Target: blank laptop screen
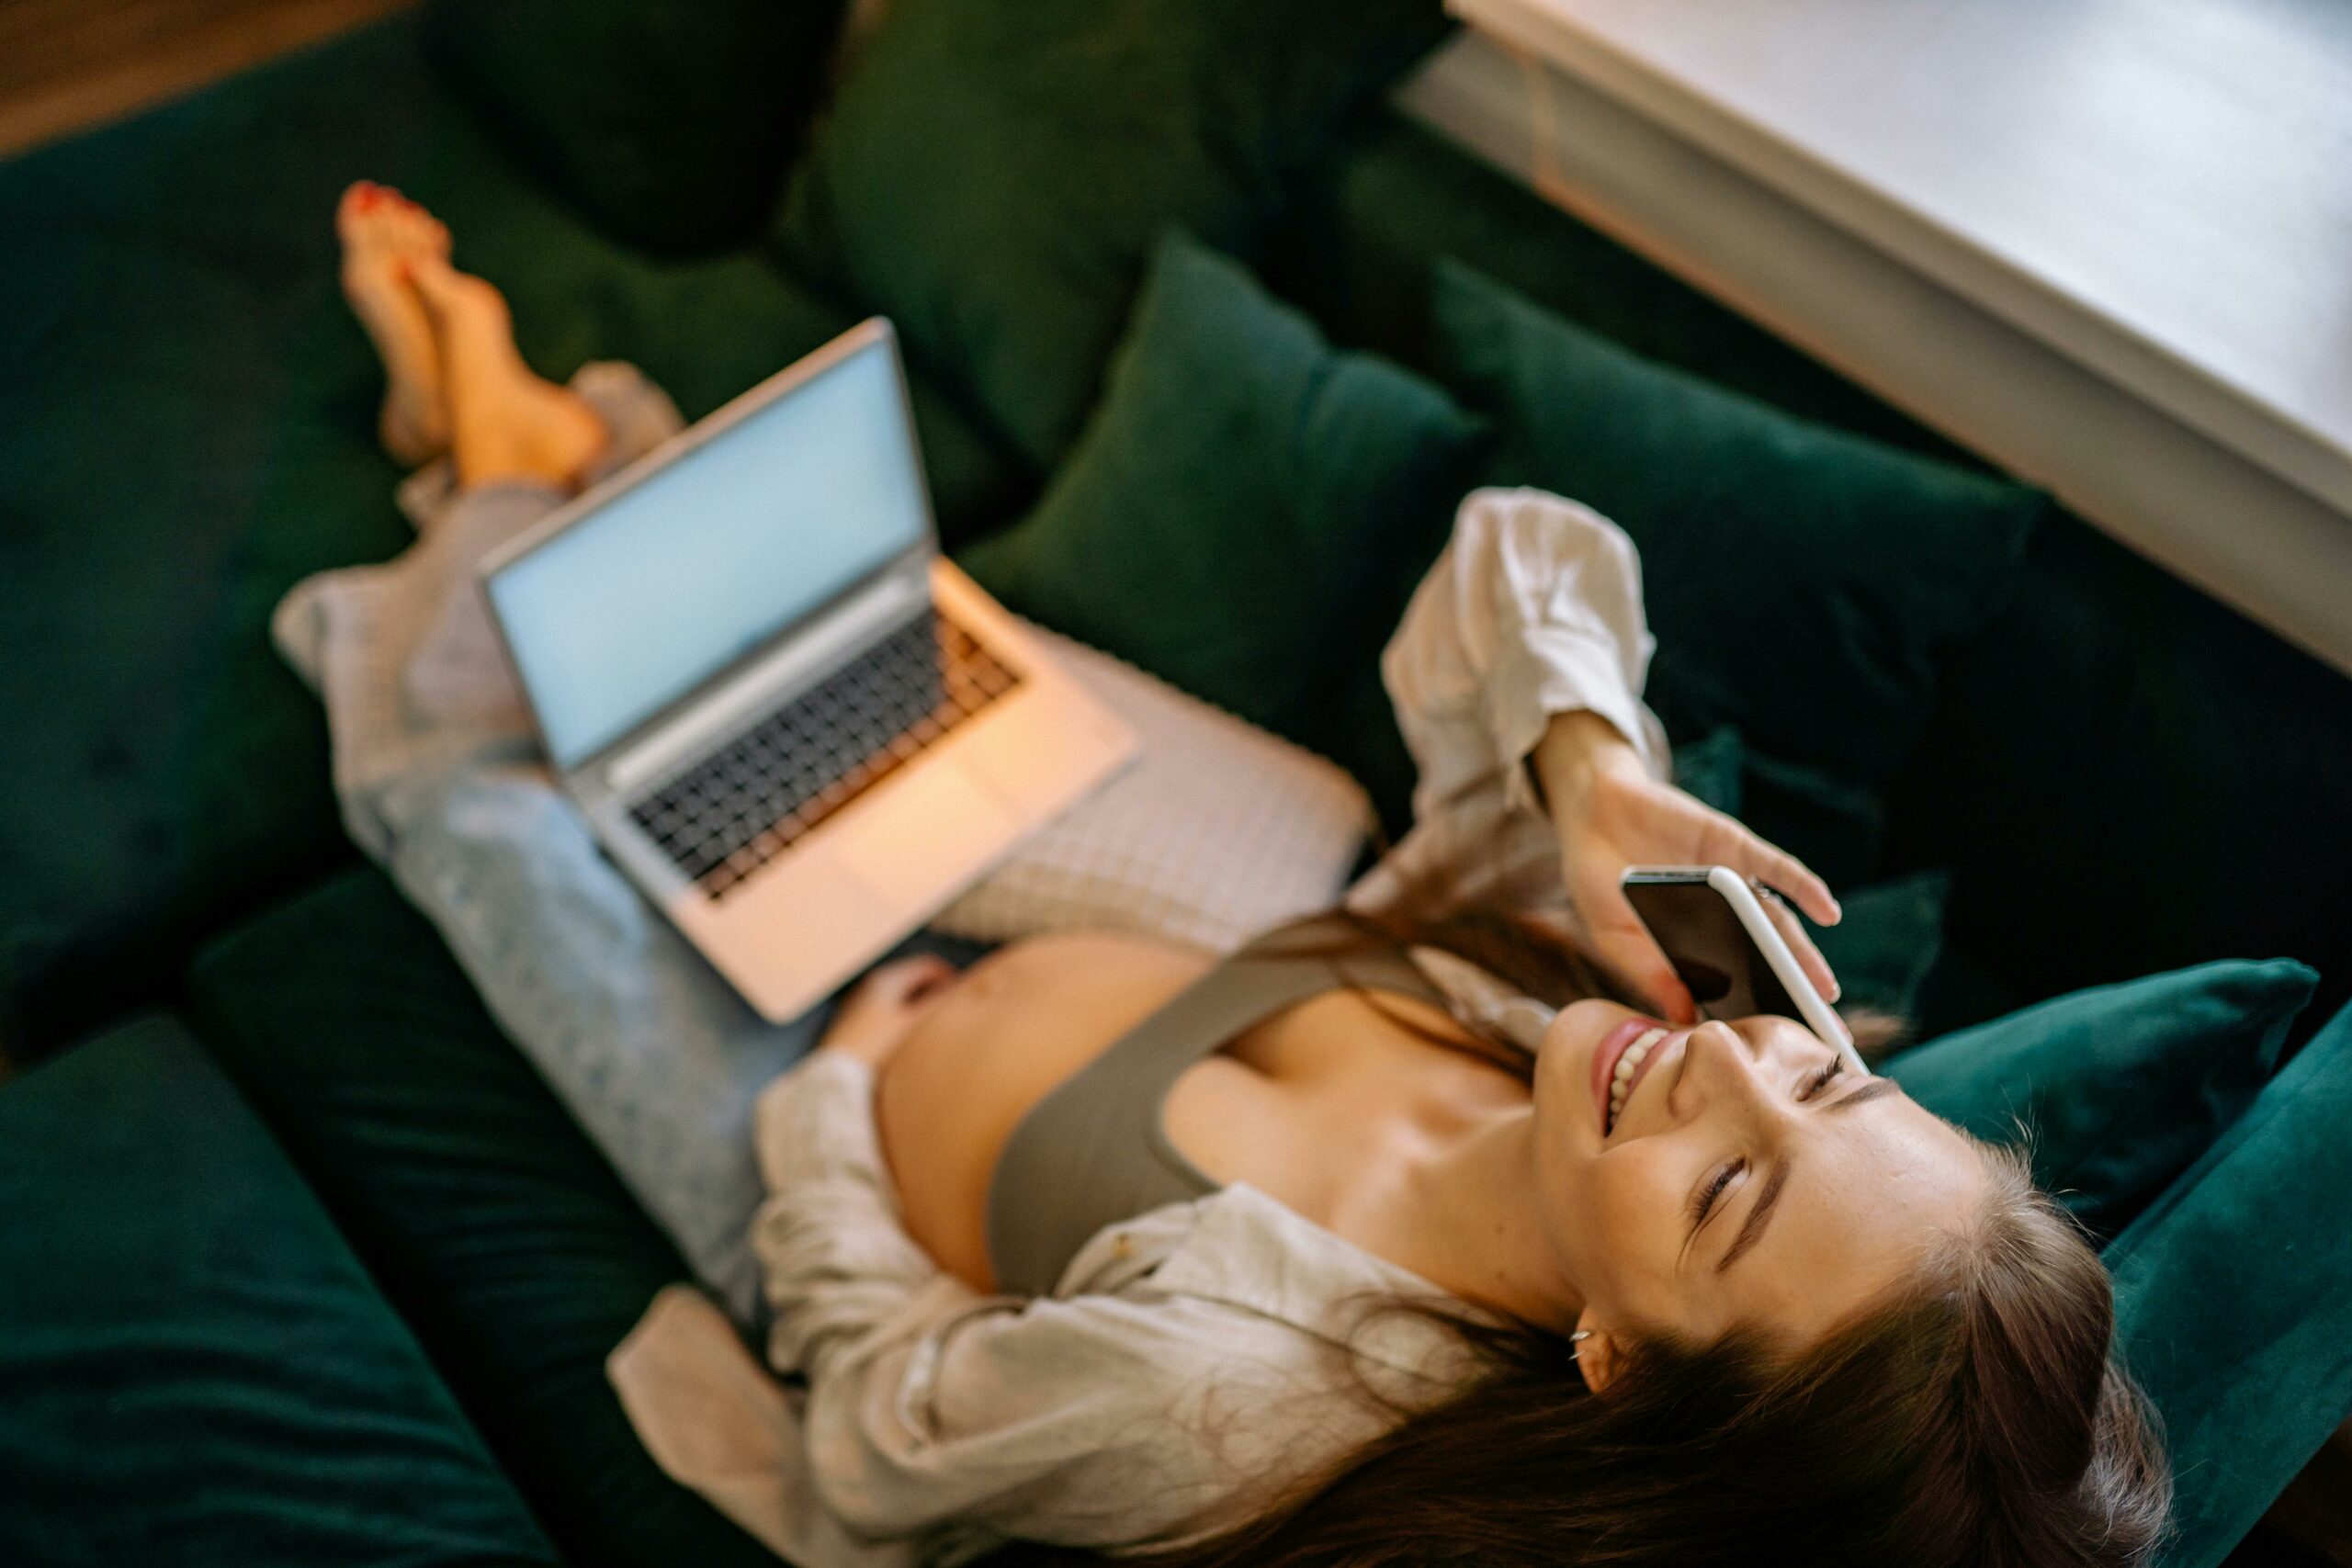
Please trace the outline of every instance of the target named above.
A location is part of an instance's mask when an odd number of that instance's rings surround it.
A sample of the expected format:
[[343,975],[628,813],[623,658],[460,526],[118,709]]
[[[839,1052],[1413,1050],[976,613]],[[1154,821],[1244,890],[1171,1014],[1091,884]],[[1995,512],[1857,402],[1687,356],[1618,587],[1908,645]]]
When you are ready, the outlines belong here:
[[889,340],[882,338],[676,459],[494,575],[489,590],[558,766],[573,767],[704,679],[924,537],[928,515]]

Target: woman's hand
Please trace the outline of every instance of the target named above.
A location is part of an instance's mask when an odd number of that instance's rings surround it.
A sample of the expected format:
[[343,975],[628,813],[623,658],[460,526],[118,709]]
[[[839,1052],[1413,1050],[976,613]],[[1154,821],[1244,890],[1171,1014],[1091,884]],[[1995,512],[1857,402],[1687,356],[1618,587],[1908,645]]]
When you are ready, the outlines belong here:
[[[1532,759],[1560,841],[1564,876],[1570,899],[1600,963],[1677,1025],[1699,1021],[1693,999],[1625,898],[1621,881],[1627,867],[1642,864],[1724,864],[1785,896],[1820,925],[1837,924],[1840,909],[1826,886],[1799,861],[1758,838],[1735,820],[1649,775],[1634,749],[1609,721],[1588,710],[1555,716]],[[1840,992],[1833,974],[1796,919],[1773,898],[1763,899],[1805,972],[1825,998],[1835,1001]]]
[[841,1052],[879,1070],[933,1005],[944,997],[959,972],[944,960],[934,955],[917,955],[880,965],[870,972],[844,998],[818,1044],[818,1049]]

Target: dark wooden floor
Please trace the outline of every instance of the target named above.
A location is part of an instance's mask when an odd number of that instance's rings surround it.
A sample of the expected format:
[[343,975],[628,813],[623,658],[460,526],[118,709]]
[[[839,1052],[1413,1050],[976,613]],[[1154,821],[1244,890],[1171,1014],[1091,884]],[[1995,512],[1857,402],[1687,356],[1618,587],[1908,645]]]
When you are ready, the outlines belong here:
[[403,8],[414,0],[0,0],[0,156],[134,111],[264,60]]

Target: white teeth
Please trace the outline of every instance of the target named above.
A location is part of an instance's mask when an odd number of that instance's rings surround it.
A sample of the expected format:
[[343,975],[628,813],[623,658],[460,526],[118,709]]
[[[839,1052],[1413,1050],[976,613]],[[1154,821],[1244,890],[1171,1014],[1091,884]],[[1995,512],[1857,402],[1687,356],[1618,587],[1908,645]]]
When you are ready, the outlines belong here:
[[1633,1077],[1646,1055],[1669,1032],[1661,1028],[1653,1028],[1639,1037],[1624,1050],[1614,1067],[1610,1096],[1608,1122],[1611,1129],[1623,1106]]

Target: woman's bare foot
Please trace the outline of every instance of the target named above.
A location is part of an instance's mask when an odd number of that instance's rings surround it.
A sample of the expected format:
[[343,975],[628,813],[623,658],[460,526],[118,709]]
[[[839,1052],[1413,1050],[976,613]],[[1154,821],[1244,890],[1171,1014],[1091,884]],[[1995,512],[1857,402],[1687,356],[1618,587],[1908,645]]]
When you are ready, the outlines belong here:
[[382,359],[389,383],[379,419],[379,434],[386,450],[401,462],[416,467],[437,456],[448,444],[448,423],[439,353],[423,302],[406,277],[411,261],[422,256],[446,261],[450,246],[448,230],[424,209],[389,187],[360,180],[346,189],[337,208],[336,229],[344,249],[342,279],[345,295]]
[[523,360],[513,338],[511,316],[502,294],[483,279],[456,271],[442,255],[412,257],[407,272],[434,330],[448,415],[449,447],[461,485],[471,487],[503,480],[524,479],[573,488],[605,449],[610,436],[602,420],[577,394],[537,377]]

